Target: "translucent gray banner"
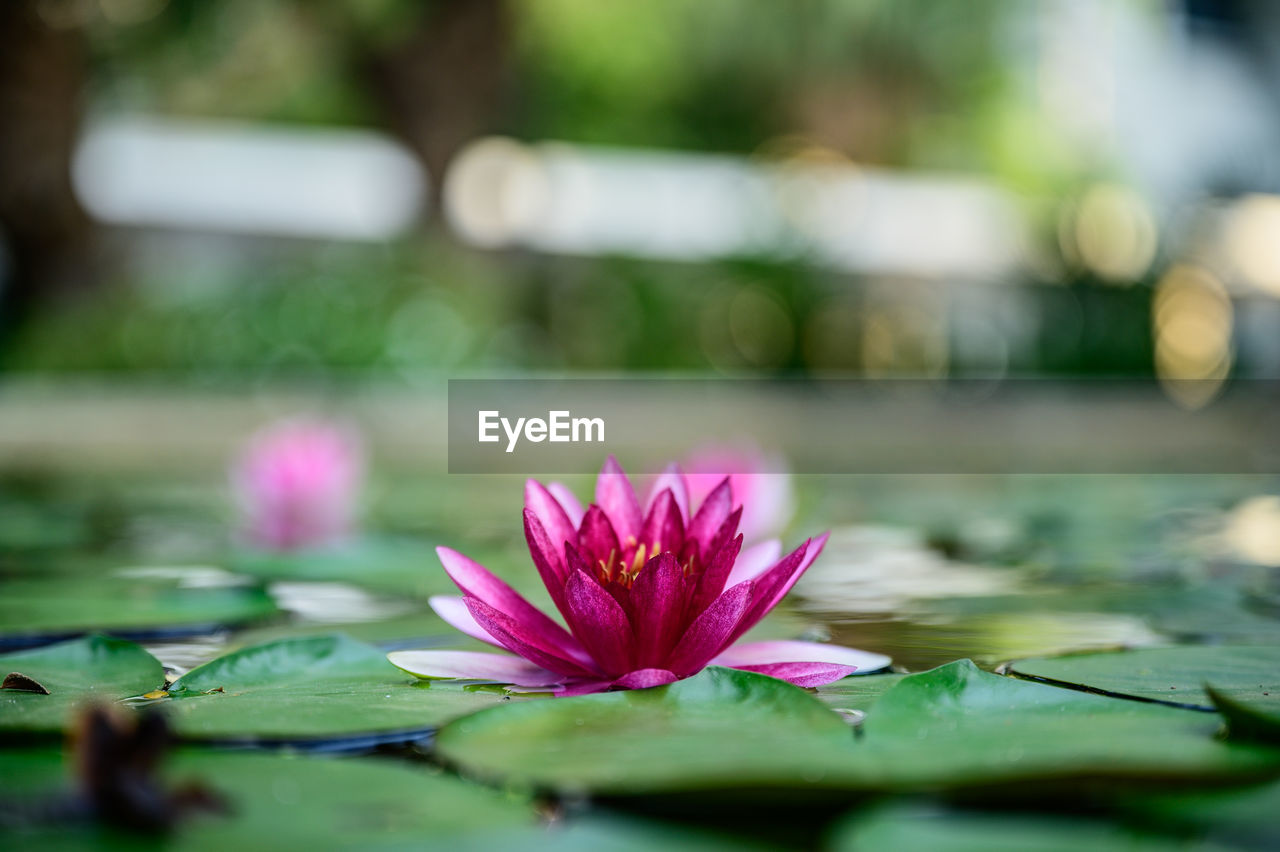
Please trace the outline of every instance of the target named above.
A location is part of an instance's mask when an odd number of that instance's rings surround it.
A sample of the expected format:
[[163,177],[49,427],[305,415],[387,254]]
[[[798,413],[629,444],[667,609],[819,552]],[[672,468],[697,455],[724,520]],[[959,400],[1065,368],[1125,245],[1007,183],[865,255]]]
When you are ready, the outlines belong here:
[[752,448],[797,473],[1280,473],[1280,381],[1246,380],[1199,394],[1191,382],[1178,387],[1138,380],[783,380],[637,378],[633,379],[467,379],[449,381],[449,470],[453,473],[573,474],[595,472],[606,455],[615,453],[630,471],[651,472],[693,451],[718,446]]

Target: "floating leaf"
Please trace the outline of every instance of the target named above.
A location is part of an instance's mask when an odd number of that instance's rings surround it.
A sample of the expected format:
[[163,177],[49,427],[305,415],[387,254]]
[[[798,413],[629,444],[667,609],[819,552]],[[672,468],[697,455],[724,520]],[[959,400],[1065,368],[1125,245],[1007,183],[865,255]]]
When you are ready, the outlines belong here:
[[87,632],[107,632],[126,638],[142,639],[204,633],[229,625],[241,624],[275,615],[278,611],[271,597],[261,588],[250,586],[192,588],[172,579],[111,576],[90,578],[62,577],[9,579],[4,582],[4,594],[0,596],[0,645],[33,645]]
[[920,787],[1085,777],[1162,782],[1250,776],[1280,768],[1280,750],[1227,745],[1214,736],[1221,724],[1216,716],[1167,706],[1114,699],[983,672],[966,660],[905,678],[872,705],[860,744],[883,765],[884,778],[892,787]]
[[67,726],[77,706],[92,699],[115,700],[137,695],[164,685],[164,674],[161,664],[143,649],[128,641],[96,635],[30,650],[0,655],[0,670],[14,670],[45,687],[49,693],[8,689],[0,690],[0,732],[55,732]]
[[285,580],[351,583],[378,591],[424,598],[430,595],[455,593],[455,588],[439,565],[434,549],[429,545],[414,540],[369,537],[325,549],[284,552],[258,551],[241,551],[232,558],[231,568],[237,572],[268,580]]
[[[296,757],[189,749],[176,753],[166,773],[176,783],[196,780],[228,800],[228,813],[204,815],[183,821],[165,848],[235,849],[274,848],[417,848],[424,844],[455,849],[463,839],[479,848],[504,848],[502,841],[530,836],[523,848],[532,848],[534,838],[546,838],[528,802],[448,776],[386,761],[321,757]],[[35,805],[69,793],[71,782],[64,772],[62,755],[55,749],[0,750],[0,799],[24,801]],[[14,848],[133,848],[142,838],[64,817],[36,822],[10,831],[4,839]]]
[[1211,682],[1221,695],[1238,699],[1260,698],[1265,692],[1280,695],[1280,646],[1181,646],[1022,660],[1011,665],[1010,672],[1018,676],[1082,688],[1101,693],[1214,710],[1213,703],[1202,687],[1205,682]]
[[1254,692],[1246,690],[1232,693],[1211,685],[1205,685],[1206,692],[1226,721],[1228,733],[1233,738],[1280,744],[1280,692],[1273,688]]
[[916,849],[934,852],[1065,852],[1120,850],[1124,852],[1143,852],[1170,849],[1175,839],[1139,829],[1078,816],[976,813],[917,806],[890,805],[859,814],[841,822],[834,831],[830,848],[836,852],[870,849]]
[[448,719],[507,700],[497,693],[444,684],[427,684],[402,672],[389,663],[383,650],[339,634],[280,640],[236,651],[193,669],[171,685],[166,706],[175,729],[184,737],[196,739],[309,742],[376,736],[379,741],[417,739]]
[[783,681],[750,672],[714,667],[666,687],[514,704],[476,713],[444,727],[437,736],[437,748],[446,758],[479,775],[557,789],[626,792],[766,785],[776,779],[800,779],[817,750],[839,751],[853,740],[846,724],[811,695]]
[[436,746],[443,756],[479,776],[558,790],[626,794],[699,790],[796,788],[877,791],[932,789],[1080,777],[1163,781],[1247,776],[1280,768],[1280,750],[1229,745],[1214,739],[1218,718],[1182,709],[1114,700],[982,672],[966,660],[903,678],[876,699],[856,740],[842,719],[809,693],[762,675],[714,668],[664,688],[499,706],[456,721],[440,730]]
[[1133,821],[1148,825],[1163,826],[1185,838],[1210,838],[1217,844],[1212,848],[1242,848],[1273,849],[1280,848],[1280,782],[1274,781],[1240,788],[1194,790],[1190,791],[1126,797],[1121,804],[1124,814]]

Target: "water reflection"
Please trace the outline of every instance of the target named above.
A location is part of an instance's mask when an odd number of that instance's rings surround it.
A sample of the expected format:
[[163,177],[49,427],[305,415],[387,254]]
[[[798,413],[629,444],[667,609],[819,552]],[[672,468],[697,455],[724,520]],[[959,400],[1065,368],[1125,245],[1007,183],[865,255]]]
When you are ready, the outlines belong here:
[[986,596],[1015,591],[1022,587],[1021,577],[1012,571],[953,562],[926,546],[920,532],[901,528],[870,526],[852,526],[833,531],[822,556],[806,573],[796,588],[801,607],[812,612],[876,614],[902,613],[920,609],[919,603],[930,599],[963,596]]
[[402,599],[372,594],[350,584],[337,582],[277,582],[270,584],[269,589],[281,609],[291,614],[297,626],[367,622],[397,617],[412,612],[416,604]]
[[1165,640],[1135,615],[1080,612],[1005,612],[959,617],[926,617],[917,619],[849,620],[831,621],[830,629],[833,642],[893,654],[896,668],[912,671],[924,670],[961,658],[970,658],[985,666],[1019,658],[1055,654],[1068,651],[1097,650],[1158,644]]

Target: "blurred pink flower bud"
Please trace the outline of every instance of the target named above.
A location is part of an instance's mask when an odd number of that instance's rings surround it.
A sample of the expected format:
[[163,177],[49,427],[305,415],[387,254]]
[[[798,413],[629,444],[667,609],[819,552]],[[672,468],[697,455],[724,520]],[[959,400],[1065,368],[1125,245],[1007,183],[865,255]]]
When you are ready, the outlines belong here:
[[692,503],[700,503],[728,474],[735,504],[743,507],[740,530],[748,543],[780,535],[792,518],[794,511],[794,499],[790,474],[782,459],[750,446],[724,444],[704,446],[693,451],[686,459],[682,467],[689,485],[689,496]]
[[230,476],[240,515],[241,536],[255,546],[273,550],[291,550],[324,547],[351,534],[364,474],[364,457],[358,436],[351,430],[322,420],[292,419],[275,423],[254,434],[236,461]]

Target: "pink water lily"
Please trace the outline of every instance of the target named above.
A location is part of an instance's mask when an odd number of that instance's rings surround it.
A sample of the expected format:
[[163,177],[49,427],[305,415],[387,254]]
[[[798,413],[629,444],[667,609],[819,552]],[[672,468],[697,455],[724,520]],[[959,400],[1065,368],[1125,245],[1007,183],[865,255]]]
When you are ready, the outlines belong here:
[[255,547],[283,551],[330,546],[351,533],[365,469],[360,442],[354,432],[337,424],[321,420],[297,418],[272,423],[252,437],[232,468],[231,479],[239,510],[242,537]]
[[658,686],[690,676],[712,664],[764,673],[807,688],[828,683],[860,669],[884,667],[888,658],[836,646],[800,641],[737,642],[779,602],[821,552],[828,535],[809,540],[781,559],[777,542],[765,542],[744,550],[737,529],[743,509],[735,503],[727,477],[691,512],[685,477],[673,468],[659,478],[648,506],[642,507],[625,473],[611,456],[598,478],[594,503],[584,510],[568,490],[527,482],[523,529],[535,565],[568,630],[541,611],[484,567],[450,548],[437,549],[445,569],[463,596],[432,598],[434,611],[461,632],[509,651],[511,655],[464,651],[403,651],[388,655],[393,664],[420,677],[476,679],[510,684],[517,688],[567,695]]
[[790,475],[783,460],[749,444],[712,444],[702,446],[688,455],[683,463],[692,501],[701,502],[728,474],[734,496],[740,501],[743,509],[740,528],[746,542],[750,543],[781,533],[790,521],[794,511],[794,499]]

